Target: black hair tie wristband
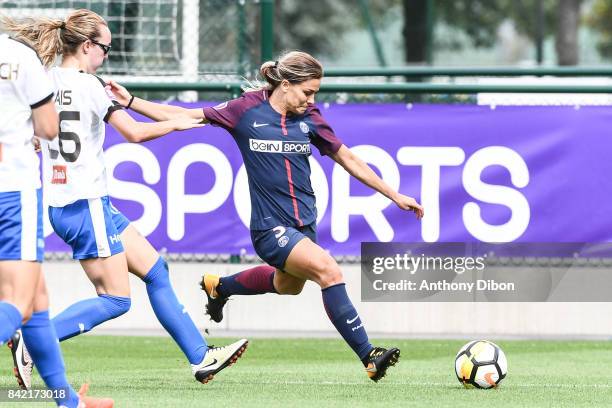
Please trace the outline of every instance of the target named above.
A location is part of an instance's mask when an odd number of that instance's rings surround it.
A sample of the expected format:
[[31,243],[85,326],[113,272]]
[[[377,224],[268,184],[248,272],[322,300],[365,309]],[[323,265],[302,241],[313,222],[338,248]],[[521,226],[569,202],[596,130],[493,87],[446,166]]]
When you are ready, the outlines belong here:
[[133,96],[132,94],[131,97],[126,107],[126,109],[130,109],[130,107],[132,104],[135,98],[134,94]]

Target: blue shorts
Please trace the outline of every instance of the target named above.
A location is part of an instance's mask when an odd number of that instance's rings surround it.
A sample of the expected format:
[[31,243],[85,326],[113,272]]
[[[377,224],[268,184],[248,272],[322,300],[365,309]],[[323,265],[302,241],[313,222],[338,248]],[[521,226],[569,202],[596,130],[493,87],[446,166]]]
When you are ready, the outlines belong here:
[[44,246],[42,216],[42,190],[37,188],[32,190],[0,193],[0,260],[21,260],[42,262],[44,254]]
[[124,251],[121,241],[120,235],[129,224],[129,220],[112,205],[108,196],[92,199],[82,199],[63,207],[49,207],[49,219],[54,230],[62,240],[72,247],[74,259],[86,259],[104,257],[108,257]]
[[291,251],[299,241],[307,237],[315,243],[317,242],[316,224],[314,222],[308,225],[300,227],[292,227],[278,226],[269,230],[251,230],[251,238],[256,252],[260,258],[270,265],[282,270]]

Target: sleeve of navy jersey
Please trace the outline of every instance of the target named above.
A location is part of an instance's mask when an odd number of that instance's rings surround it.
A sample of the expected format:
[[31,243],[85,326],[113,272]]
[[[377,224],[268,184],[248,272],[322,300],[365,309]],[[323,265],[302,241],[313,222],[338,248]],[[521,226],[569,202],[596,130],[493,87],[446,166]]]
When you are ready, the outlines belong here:
[[246,92],[238,98],[225,102],[213,107],[204,107],[203,112],[206,120],[215,126],[219,126],[229,131],[233,130],[239,122],[244,113],[249,109],[259,104],[263,101],[263,91],[255,91],[251,92]]
[[339,150],[343,143],[335,134],[331,127],[322,116],[319,110],[315,105],[310,105],[306,113],[308,120],[312,126],[311,133],[311,143],[315,145],[322,155],[328,155],[336,153]]

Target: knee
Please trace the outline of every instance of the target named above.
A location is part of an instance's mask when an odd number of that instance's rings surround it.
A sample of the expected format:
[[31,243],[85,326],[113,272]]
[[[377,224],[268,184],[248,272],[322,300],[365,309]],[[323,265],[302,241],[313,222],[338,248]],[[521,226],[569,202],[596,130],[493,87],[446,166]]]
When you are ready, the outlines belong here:
[[130,310],[131,304],[131,298],[127,297],[114,296],[110,295],[100,295],[99,297],[104,300],[104,306],[110,316],[110,318],[114,318],[122,315],[126,313]]
[[315,281],[321,288],[325,288],[343,282],[343,276],[341,271],[338,265],[334,259],[330,256],[329,256],[315,263],[314,267],[315,273]]

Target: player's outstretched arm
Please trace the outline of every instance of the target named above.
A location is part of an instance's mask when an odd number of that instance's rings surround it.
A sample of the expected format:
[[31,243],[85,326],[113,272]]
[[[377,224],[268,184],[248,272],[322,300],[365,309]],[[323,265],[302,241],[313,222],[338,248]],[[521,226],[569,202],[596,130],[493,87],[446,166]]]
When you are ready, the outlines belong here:
[[174,119],[182,117],[188,117],[202,121],[205,119],[202,109],[189,109],[177,106],[163,104],[151,102],[134,96],[129,93],[126,88],[111,79],[108,84],[117,101],[122,105],[131,109],[155,121],[162,121]]
[[188,117],[180,117],[164,121],[149,123],[139,122],[135,120],[128,114],[124,111],[118,110],[112,113],[108,121],[128,142],[139,143],[158,138],[167,134],[173,131],[185,130],[204,126],[199,119],[195,119]]
[[351,175],[366,185],[384,195],[393,201],[399,207],[404,210],[413,211],[418,219],[422,218],[424,214],[423,207],[417,203],[415,199],[395,191],[386,183],[362,160],[353,153],[343,144],[338,151],[329,156],[339,164]]

